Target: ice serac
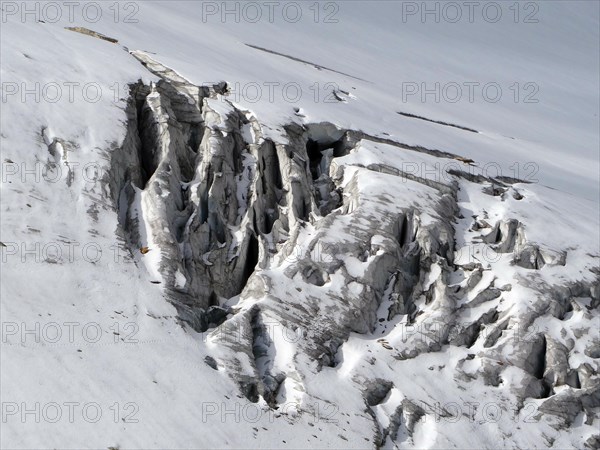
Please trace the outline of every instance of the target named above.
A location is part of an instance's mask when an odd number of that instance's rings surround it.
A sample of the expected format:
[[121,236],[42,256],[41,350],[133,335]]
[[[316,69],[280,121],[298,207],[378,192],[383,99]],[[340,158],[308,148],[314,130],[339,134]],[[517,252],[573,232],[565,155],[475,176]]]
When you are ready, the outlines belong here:
[[[161,80],[153,85],[132,84],[128,108],[128,132],[122,147],[113,152],[112,190],[123,232],[133,251],[143,251],[148,273],[163,286],[166,299],[176,307],[181,321],[200,333],[209,330],[210,366],[233,377],[246,399],[276,409],[289,404],[298,405],[290,416],[314,409],[315,402],[334,404],[343,396],[360,400],[348,404],[355,421],[371,430],[367,439],[375,445],[432,446],[435,442],[423,441],[424,429],[443,444],[459,426],[450,420],[436,428],[439,417],[453,417],[449,409],[432,410],[432,405],[459,397],[471,403],[491,398],[503,410],[520,412],[528,401],[535,403],[546,433],[570,427],[581,413],[587,426],[596,424],[600,398],[598,339],[580,344],[598,318],[600,295],[596,254],[542,240],[529,224],[526,210],[535,189],[517,179],[476,175],[455,167],[477,164],[445,150],[430,149],[325,123],[291,122],[276,132],[266,132],[258,117],[229,101],[226,83],[199,88],[141,52],[132,53]],[[519,434],[507,416],[488,426],[522,446],[535,445],[527,433]],[[319,383],[340,383],[340,392],[330,392]],[[549,217],[560,212],[548,202],[541,205]],[[425,388],[437,384],[448,386],[448,392]],[[440,173],[440,162],[455,168]],[[419,173],[406,169],[416,164],[423,169]]]

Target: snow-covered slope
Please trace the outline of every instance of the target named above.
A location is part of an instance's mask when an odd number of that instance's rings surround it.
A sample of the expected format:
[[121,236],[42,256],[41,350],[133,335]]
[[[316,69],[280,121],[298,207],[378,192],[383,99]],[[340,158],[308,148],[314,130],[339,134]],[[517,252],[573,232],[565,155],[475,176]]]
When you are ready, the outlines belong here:
[[600,418],[598,308],[600,304],[598,76],[599,72],[599,6],[597,2],[499,3],[502,15],[497,22],[490,6],[468,18],[468,6],[456,2],[464,16],[454,24],[448,3],[430,2],[428,8],[439,8],[441,20],[421,15],[421,2],[345,2],[299,3],[143,2],[103,3],[99,20],[95,4],[83,3],[70,13],[67,4],[2,2],[1,45],[1,161],[1,447],[6,448],[465,448],[598,447]]

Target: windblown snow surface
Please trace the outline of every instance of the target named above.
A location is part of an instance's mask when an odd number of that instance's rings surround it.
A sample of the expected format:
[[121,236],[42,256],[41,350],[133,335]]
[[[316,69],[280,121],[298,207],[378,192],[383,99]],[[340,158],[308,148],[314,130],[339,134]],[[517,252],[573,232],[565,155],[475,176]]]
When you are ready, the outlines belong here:
[[3,2],[1,29],[1,367],[1,448],[596,448],[600,445],[599,228],[599,2],[173,2]]

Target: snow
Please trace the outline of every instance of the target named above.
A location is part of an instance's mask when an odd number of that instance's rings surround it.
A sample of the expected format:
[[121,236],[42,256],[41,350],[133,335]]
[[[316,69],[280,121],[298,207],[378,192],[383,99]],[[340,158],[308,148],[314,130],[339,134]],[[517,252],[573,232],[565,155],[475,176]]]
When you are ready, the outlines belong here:
[[[316,373],[310,381],[286,378],[279,400],[288,405],[287,414],[275,414],[262,404],[250,404],[221,367],[215,372],[204,360],[220,350],[213,340],[181,325],[159,286],[162,257],[147,224],[154,220],[144,192],[137,190],[135,205],[141,239],[151,251],[130,253],[118,232],[118,212],[102,200],[106,187],[83,171],[92,166],[102,175],[111,170],[109,149],[120,146],[126,133],[125,109],[129,83],[159,80],[126,51],[141,50],[199,86],[225,80],[236,90],[225,98],[260,119],[264,138],[283,140],[284,124],[329,122],[407,144],[451,152],[476,161],[475,167],[365,140],[354,153],[332,160],[338,167],[345,166],[343,187],[355,182],[360,193],[349,210],[401,213],[411,204],[429,211],[421,216],[423,227],[435,221],[433,189],[407,179],[366,169],[369,164],[388,165],[443,184],[449,183],[445,169],[452,168],[492,175],[500,173],[534,182],[513,185],[525,198],[491,199],[473,183],[463,181],[458,204],[465,219],[457,224],[459,264],[475,247],[468,237],[471,215],[486,210],[491,224],[509,216],[524,223],[527,240],[556,251],[568,248],[567,267],[545,266],[539,272],[540,280],[553,284],[560,277],[593,281],[600,253],[599,221],[599,2],[540,2],[538,23],[514,23],[504,3],[502,22],[451,23],[401,19],[402,2],[339,2],[336,23],[322,22],[329,10],[320,2],[320,20],[315,23],[308,3],[302,3],[303,19],[296,23],[282,20],[237,23],[203,15],[202,2],[137,2],[137,23],[115,22],[109,1],[102,4],[103,20],[90,24],[77,15],[73,25],[65,13],[57,23],[42,23],[11,14],[1,23],[2,134],[1,233],[2,248],[1,283],[2,342],[0,358],[3,417],[0,446],[4,448],[312,448],[364,448],[373,423],[367,415],[351,417],[349,412],[365,409],[354,383],[358,379],[379,375],[400,380],[385,402],[373,408],[383,425],[406,393],[431,406],[440,398],[456,402],[466,411],[465,403],[493,399],[509,392],[477,384],[465,392],[452,383],[451,364],[475,349],[450,347],[406,361],[401,373],[394,373],[395,359],[374,338],[385,337],[392,346],[401,346],[408,329],[398,320],[368,336],[355,333],[338,350],[339,366]],[[417,425],[412,435],[389,437],[385,447],[401,446],[420,448],[451,445],[463,448],[546,445],[539,437],[542,432],[555,437],[554,447],[577,446],[575,433],[590,434],[596,425],[580,424],[574,434],[556,432],[546,423],[517,420],[522,431],[507,441],[498,430],[512,430],[515,425],[508,411],[496,423],[479,412],[475,420],[437,421],[431,413]],[[421,101],[419,94],[403,97],[410,84],[498,83],[504,92],[499,102],[484,101],[478,89],[475,102]],[[518,284],[527,271],[501,256],[490,262],[479,287],[513,282],[513,290],[504,294],[501,312],[516,309],[531,292]],[[575,355],[568,360],[573,367],[595,361],[584,353],[586,342],[576,338],[570,328],[597,328],[598,320],[581,309],[563,321],[546,319],[535,325],[551,334],[562,328],[575,339]],[[296,346],[275,327],[273,365],[292,373],[305,362],[293,360]],[[244,175],[237,194],[243,211],[256,160],[244,154]],[[356,283],[345,286],[333,275],[325,288],[360,297],[363,287]],[[321,240],[350,239],[350,219],[343,219]],[[88,27],[119,41],[117,45],[64,29],[71,25]],[[304,383],[323,400],[310,415],[297,412],[305,406]],[[477,129],[478,134],[402,116],[399,111]],[[367,263],[349,256],[345,265],[351,277],[363,276]],[[247,43],[352,75],[343,75],[249,47]],[[221,116],[231,110],[231,104],[221,98],[208,100],[209,108]],[[348,92],[351,102],[330,101],[332,86]],[[295,291],[282,274],[286,264],[279,267],[281,280],[273,292]],[[537,89],[538,103],[524,103],[527,82]],[[295,277],[305,294],[318,299],[321,291]],[[283,85],[300,85],[301,98],[292,102]],[[63,168],[57,180],[45,176],[50,161]],[[255,130],[247,124],[243,139],[257,144]],[[252,373],[252,361],[240,353],[245,372]],[[56,403],[62,415],[56,422],[48,420]],[[56,101],[47,101],[58,84],[63,95]],[[429,373],[433,365],[441,383],[432,385]],[[522,372],[513,367],[502,376],[519,378]],[[259,100],[253,101],[250,87],[261,86]],[[299,241],[309,241],[308,227],[300,233]],[[434,265],[428,289],[441,270]],[[518,103],[513,100],[515,82],[520,86]],[[267,83],[278,83],[271,99]],[[176,281],[182,287],[186,278],[178,271]],[[69,401],[74,405],[74,419],[69,421]],[[25,88],[41,93],[22,97]],[[58,138],[53,158],[48,147]],[[73,100],[68,96],[70,82],[74,83]],[[24,416],[24,407],[40,411]],[[75,176],[69,185],[67,165]]]

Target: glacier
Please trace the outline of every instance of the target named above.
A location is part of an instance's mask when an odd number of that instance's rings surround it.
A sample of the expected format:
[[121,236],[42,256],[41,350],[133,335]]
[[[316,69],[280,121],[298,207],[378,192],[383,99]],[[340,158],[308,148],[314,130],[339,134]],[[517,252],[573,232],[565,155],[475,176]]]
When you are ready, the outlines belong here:
[[1,94],[0,275],[2,448],[591,448],[600,446],[599,311],[600,302],[599,7],[598,2],[313,2],[1,2]]

